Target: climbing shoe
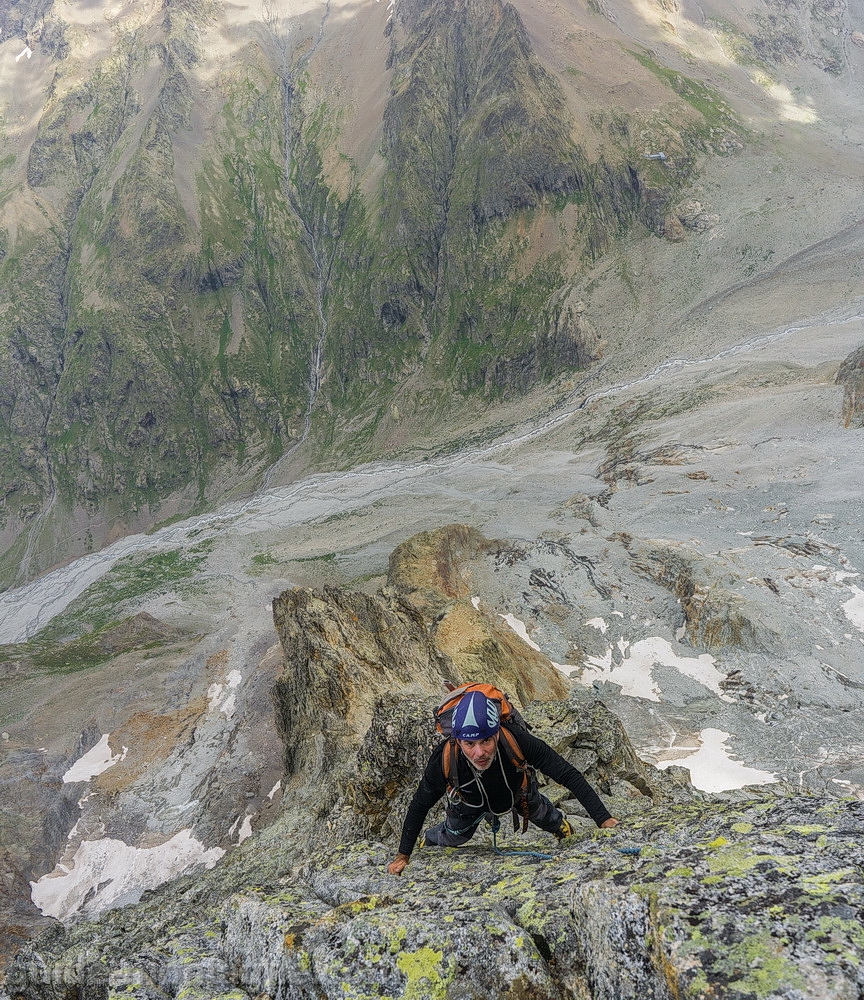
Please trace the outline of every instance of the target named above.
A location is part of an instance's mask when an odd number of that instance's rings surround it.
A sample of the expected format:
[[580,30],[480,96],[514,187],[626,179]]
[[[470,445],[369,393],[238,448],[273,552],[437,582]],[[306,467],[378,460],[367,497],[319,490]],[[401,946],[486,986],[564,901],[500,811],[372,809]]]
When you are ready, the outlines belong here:
[[553,831],[554,835],[558,841],[562,841],[568,837],[572,836],[574,832],[566,817],[562,816],[561,820],[557,828]]

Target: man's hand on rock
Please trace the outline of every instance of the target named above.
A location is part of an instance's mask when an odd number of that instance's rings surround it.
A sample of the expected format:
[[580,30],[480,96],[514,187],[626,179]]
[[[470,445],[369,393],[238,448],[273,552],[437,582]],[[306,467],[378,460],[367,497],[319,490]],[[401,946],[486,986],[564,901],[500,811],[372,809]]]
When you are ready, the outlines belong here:
[[409,855],[398,853],[395,858],[391,861],[387,867],[387,872],[392,875],[401,875],[409,861]]
[[619,820],[613,817],[611,817],[600,824],[600,828],[611,828],[619,825]]

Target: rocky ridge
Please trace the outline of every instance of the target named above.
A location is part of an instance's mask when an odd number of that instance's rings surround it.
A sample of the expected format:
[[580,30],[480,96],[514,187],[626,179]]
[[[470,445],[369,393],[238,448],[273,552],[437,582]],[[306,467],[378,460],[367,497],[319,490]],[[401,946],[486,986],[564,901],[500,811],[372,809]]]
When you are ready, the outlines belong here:
[[420,853],[399,883],[382,873],[388,854],[380,845],[361,843],[298,863],[277,827],[237,851],[231,864],[157,892],[133,910],[115,911],[100,922],[42,938],[40,951],[17,963],[10,980],[29,997],[54,997],[76,987],[82,996],[299,997],[380,995],[385,996],[538,996],[542,997],[819,996],[827,989],[842,998],[858,996],[860,877],[846,855],[861,827],[860,807],[768,796],[704,809],[673,805],[648,820],[632,820],[626,836],[578,836],[544,863],[497,856],[484,841],[453,856]]
[[[856,845],[863,829],[862,802],[781,784],[707,797],[692,787],[683,768],[658,770],[642,761],[597,689],[577,688],[561,699],[562,673],[532,649],[495,641],[502,627],[467,600],[489,559],[513,549],[462,525],[412,537],[392,553],[388,586],[375,596],[329,588],[287,590],[273,605],[283,656],[272,693],[285,753],[276,756],[282,776],[279,813],[207,871],[200,868],[99,919],[50,928],[24,948],[9,970],[5,989],[11,998],[147,998],[379,996],[406,997],[775,997],[860,996],[863,943],[860,933],[864,878]],[[385,874],[408,798],[435,737],[430,712],[443,684],[473,666],[506,687],[522,680],[525,713],[534,730],[582,769],[624,821],[615,831],[598,831],[560,788],[545,789],[571,813],[577,834],[559,849],[536,831],[499,839],[502,849],[549,852],[550,860],[496,854],[485,833],[457,851],[419,850],[401,880]],[[436,645],[435,629],[455,615],[460,627],[453,660]]]

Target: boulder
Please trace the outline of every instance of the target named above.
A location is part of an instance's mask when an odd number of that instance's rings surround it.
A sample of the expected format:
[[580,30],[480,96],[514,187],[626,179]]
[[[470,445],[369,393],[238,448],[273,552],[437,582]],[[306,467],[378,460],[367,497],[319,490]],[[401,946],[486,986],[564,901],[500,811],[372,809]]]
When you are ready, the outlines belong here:
[[471,603],[471,562],[479,557],[496,551],[501,543],[488,540],[477,530],[465,525],[453,524],[437,530],[420,533],[398,546],[390,556],[388,585],[431,619],[431,630],[437,647],[453,664],[460,682],[485,681],[502,688],[523,706],[536,699],[546,700],[566,697],[568,687],[563,677],[547,658],[527,644],[510,628],[502,625],[500,616],[483,612]]
[[864,426],[864,345],[851,353],[840,366],[836,378],[837,384],[843,387],[844,392],[843,405],[843,421],[845,426],[857,428]]

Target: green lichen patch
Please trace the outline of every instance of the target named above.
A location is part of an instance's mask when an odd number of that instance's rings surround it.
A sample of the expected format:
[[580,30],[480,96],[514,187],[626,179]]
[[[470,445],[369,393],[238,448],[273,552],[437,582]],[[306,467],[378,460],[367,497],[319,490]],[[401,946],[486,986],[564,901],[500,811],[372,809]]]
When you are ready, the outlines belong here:
[[707,857],[707,864],[710,871],[723,877],[742,878],[753,870],[759,868],[766,870],[772,868],[787,872],[795,867],[797,859],[789,855],[776,855],[754,852],[748,844],[743,843],[720,846]]
[[412,952],[401,952],[397,959],[397,965],[406,978],[405,986],[401,994],[404,1000],[444,1000],[447,992],[447,981],[442,974],[443,952],[425,947]]
[[864,948],[864,927],[858,919],[826,915],[820,915],[816,926],[807,931],[805,939],[818,945],[820,949],[825,952],[827,960],[842,960],[851,964],[857,963]]
[[804,891],[820,894],[824,894],[839,884],[856,881],[858,874],[855,869],[847,867],[839,870],[823,872],[817,874],[802,876],[801,884]]
[[791,824],[786,829],[805,837],[809,837],[818,834],[823,834],[826,830],[825,824]]
[[730,975],[730,987],[745,995],[751,993],[759,998],[775,995],[784,990],[802,989],[806,984],[794,960],[783,948],[790,943],[782,938],[778,939],[770,933],[761,933],[748,936],[744,941],[731,944],[728,952],[717,964],[717,969]]

